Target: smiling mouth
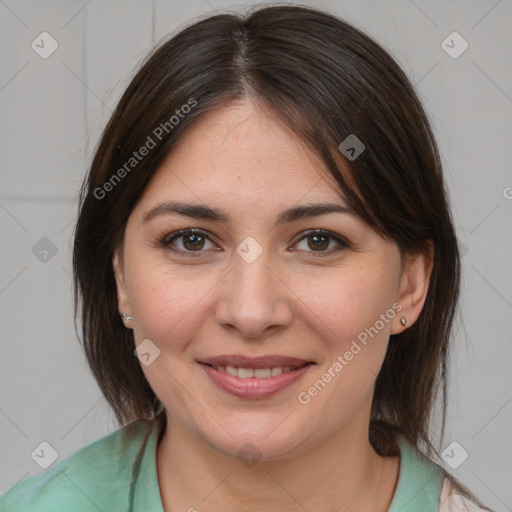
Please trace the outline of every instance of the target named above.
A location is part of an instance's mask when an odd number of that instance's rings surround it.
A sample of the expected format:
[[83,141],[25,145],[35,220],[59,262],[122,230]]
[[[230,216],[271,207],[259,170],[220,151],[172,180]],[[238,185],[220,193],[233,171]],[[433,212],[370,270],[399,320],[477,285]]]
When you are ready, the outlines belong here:
[[[266,399],[282,391],[298,382],[316,363],[297,359],[283,358],[271,360],[267,357],[265,362],[254,359],[241,358],[237,360],[231,358],[230,362],[247,366],[234,366],[220,363],[229,361],[223,360],[204,362],[199,362],[199,366],[203,369],[214,385],[221,390],[239,398],[253,400]],[[280,366],[279,362],[287,362],[292,364]],[[270,366],[263,366],[263,364],[270,364]],[[253,368],[248,368],[249,364]]]
[[298,366],[277,366],[257,368],[250,368],[215,365],[206,363],[202,363],[220,372],[226,373],[234,377],[245,379],[249,378],[266,379],[278,376],[284,373],[289,373],[305,366],[313,364],[309,362]]

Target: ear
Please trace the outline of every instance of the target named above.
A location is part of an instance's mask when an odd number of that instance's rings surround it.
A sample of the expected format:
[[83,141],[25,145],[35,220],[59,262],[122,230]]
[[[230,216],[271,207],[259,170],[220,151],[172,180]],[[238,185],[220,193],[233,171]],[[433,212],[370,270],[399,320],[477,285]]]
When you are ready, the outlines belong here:
[[[125,281],[123,261],[122,253],[122,249],[118,247],[114,252],[112,263],[113,263],[113,269],[116,282],[117,292],[118,309],[120,314],[123,313],[131,314],[131,307],[128,298]],[[125,324],[128,328],[131,322],[125,321]]]
[[[405,255],[401,275],[397,301],[402,307],[399,313],[395,316],[390,334],[397,334],[403,331],[412,325],[418,318],[423,308],[427,295],[431,275],[433,267],[434,247],[433,242],[429,239],[427,249]],[[404,327],[401,323],[402,318],[406,318],[406,324]]]

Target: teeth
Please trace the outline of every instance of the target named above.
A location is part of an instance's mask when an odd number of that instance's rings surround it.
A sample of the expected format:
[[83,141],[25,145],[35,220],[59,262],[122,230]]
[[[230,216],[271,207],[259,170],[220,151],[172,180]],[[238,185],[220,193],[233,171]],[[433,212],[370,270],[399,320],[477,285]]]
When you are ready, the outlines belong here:
[[[238,376],[238,372],[237,368],[230,366],[226,366],[226,372],[230,375],[237,377]],[[217,367],[217,368],[219,371],[221,367]]]
[[238,377],[241,378],[247,378],[254,377],[255,375],[255,370],[253,369],[239,368],[238,371]]
[[255,369],[247,368],[240,368],[229,366],[213,366],[216,370],[227,373],[232,376],[240,378],[269,378],[272,376],[277,376],[291,371],[296,369],[296,367],[288,366],[281,367],[279,366],[275,367],[259,368]]
[[269,378],[271,375],[271,369],[269,368],[263,368],[261,369],[255,369],[254,372],[254,376],[257,378]]

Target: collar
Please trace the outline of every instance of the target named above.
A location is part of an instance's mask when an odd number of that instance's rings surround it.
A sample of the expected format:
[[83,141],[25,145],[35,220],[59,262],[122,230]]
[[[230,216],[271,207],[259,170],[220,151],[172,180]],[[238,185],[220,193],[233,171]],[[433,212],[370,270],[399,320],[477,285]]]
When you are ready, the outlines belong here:
[[438,510],[441,491],[444,476],[444,472],[442,468],[418,452],[403,436],[399,436],[397,440],[400,450],[400,464],[399,475],[396,489],[388,512],[432,512]]

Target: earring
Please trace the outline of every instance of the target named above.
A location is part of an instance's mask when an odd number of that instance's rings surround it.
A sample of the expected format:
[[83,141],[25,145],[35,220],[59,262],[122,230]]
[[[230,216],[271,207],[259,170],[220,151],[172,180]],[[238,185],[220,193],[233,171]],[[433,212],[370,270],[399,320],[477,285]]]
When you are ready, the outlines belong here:
[[400,321],[401,325],[404,326],[405,326],[407,322],[405,317],[402,317]]
[[133,320],[133,317],[125,313],[121,313],[121,317],[124,319],[125,318],[130,321]]

